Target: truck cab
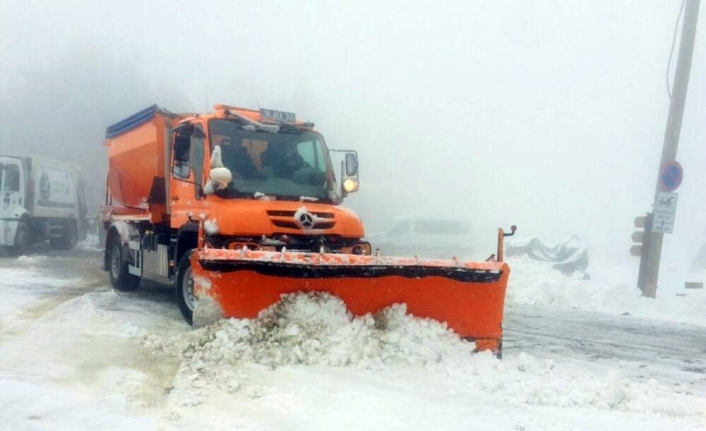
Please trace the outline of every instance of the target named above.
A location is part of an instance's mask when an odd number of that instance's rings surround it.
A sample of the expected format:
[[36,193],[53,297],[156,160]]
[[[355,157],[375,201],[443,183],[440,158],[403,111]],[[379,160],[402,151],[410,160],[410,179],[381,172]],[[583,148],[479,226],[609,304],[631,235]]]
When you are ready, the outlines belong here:
[[[0,160],[0,189],[2,196],[2,205],[0,208],[0,243],[4,246],[13,254],[23,253],[28,249],[30,240],[28,226],[24,224],[20,226],[20,218],[27,212],[24,207],[24,201],[26,181],[22,181],[25,177],[21,159],[3,156]],[[19,233],[18,226],[20,227]]]
[[64,249],[72,248],[78,240],[86,238],[87,218],[87,209],[83,189],[83,184],[80,172],[69,164],[43,157],[29,156],[1,155],[0,160],[0,192],[2,199],[0,210],[0,243],[10,254],[17,255],[28,253],[33,243],[49,240],[53,248]]
[[[362,223],[355,214],[338,206],[346,194],[357,189],[357,159],[349,158],[347,176],[342,172],[349,184],[339,186],[324,137],[309,123],[283,123],[267,122],[268,117],[251,120],[258,111],[236,110],[221,106],[213,116],[199,116],[184,120],[174,129],[167,207],[171,214],[171,227],[177,229],[187,224],[194,214],[208,214],[210,240],[214,246],[226,248],[282,248],[311,251],[352,249],[364,235]],[[209,172],[216,167],[228,171],[231,179],[214,188]]]
[[[112,285],[121,290],[136,290],[140,279],[145,278],[165,283],[175,283],[180,264],[190,251],[197,248],[201,223],[208,248],[289,251],[370,254],[370,245],[365,241],[362,221],[355,213],[340,206],[345,196],[358,190],[358,165],[356,152],[329,150],[323,137],[311,123],[297,121],[294,114],[269,110],[254,110],[217,104],[209,114],[173,114],[154,105],[107,128],[105,145],[109,156],[108,190],[103,219],[106,235],[105,268],[110,271]],[[340,160],[340,176],[338,180],[332,154]]]

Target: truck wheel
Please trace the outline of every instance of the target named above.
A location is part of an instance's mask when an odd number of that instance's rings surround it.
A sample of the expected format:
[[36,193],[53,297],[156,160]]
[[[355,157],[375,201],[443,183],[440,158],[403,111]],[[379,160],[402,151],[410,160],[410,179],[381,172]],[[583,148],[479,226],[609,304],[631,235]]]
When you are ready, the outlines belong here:
[[14,245],[8,248],[9,253],[14,256],[18,256],[26,254],[30,249],[32,241],[31,240],[31,231],[27,222],[25,221],[19,221],[16,232]]
[[117,290],[126,292],[135,290],[139,287],[140,277],[130,274],[128,268],[128,263],[123,257],[123,248],[119,240],[113,239],[110,243],[110,250],[108,258],[108,266],[111,285]]
[[181,259],[179,265],[176,280],[176,293],[177,299],[181,313],[185,320],[189,325],[193,325],[193,316],[196,300],[194,293],[194,284],[190,258],[191,252],[187,252]]
[[50,238],[50,244],[54,249],[69,250],[75,247],[78,241],[78,234],[75,222],[70,222],[65,228],[64,234],[60,237],[56,238]]

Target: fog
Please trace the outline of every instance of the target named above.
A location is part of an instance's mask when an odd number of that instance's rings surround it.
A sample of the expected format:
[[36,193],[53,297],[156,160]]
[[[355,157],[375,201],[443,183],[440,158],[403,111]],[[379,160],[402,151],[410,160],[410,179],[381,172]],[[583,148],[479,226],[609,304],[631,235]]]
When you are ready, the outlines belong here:
[[[279,1],[275,3],[223,1],[205,3],[133,0],[107,3],[81,0],[4,2],[0,10],[0,86],[3,96],[0,148],[41,152],[80,164],[92,178],[91,197],[96,211],[100,204],[106,162],[102,142],[104,127],[153,103],[173,111],[205,111],[215,103],[288,110],[316,123],[331,148],[358,149],[361,166],[361,190],[346,203],[361,214],[371,232],[382,229],[397,215],[412,212],[466,218],[492,240],[494,227],[517,224],[522,233],[558,242],[575,233],[589,244],[593,259],[628,261],[633,218],[650,210],[669,105],[665,80],[674,27],[680,4],[679,0],[453,2],[445,1],[371,2]],[[665,238],[665,253],[688,261],[706,241],[704,142],[706,39],[702,12],[696,44],[678,158],[685,170],[674,234]]]

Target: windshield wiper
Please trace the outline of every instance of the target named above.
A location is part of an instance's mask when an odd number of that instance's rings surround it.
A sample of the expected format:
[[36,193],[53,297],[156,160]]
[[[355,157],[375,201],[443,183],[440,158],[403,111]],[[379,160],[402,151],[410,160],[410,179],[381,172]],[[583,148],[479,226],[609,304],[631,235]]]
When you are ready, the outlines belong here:
[[276,194],[267,194],[266,197],[270,198],[274,197],[276,200],[306,202],[306,201],[313,202],[324,202],[331,203],[332,201],[327,198],[321,198],[305,196],[286,195]]
[[332,202],[329,198],[321,198],[306,196],[295,196],[276,194],[258,192],[252,193],[245,192],[232,188],[227,188],[216,192],[216,195],[222,198],[240,198],[256,200],[271,200],[294,201],[305,202],[303,201],[316,202]]
[[278,198],[277,197],[272,195],[268,195],[264,193],[258,192],[257,192],[253,194],[253,198],[259,200],[275,200]]

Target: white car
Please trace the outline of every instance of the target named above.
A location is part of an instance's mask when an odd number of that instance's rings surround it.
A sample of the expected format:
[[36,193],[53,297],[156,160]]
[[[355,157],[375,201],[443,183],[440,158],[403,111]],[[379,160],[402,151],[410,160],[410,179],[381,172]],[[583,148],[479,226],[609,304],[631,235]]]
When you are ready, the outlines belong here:
[[469,222],[462,220],[433,218],[429,217],[405,217],[399,219],[388,229],[382,233],[371,235],[367,237],[372,246],[373,250],[380,249],[382,255],[417,256],[423,258],[445,258],[449,259],[455,256],[460,258],[473,252],[473,241]]

